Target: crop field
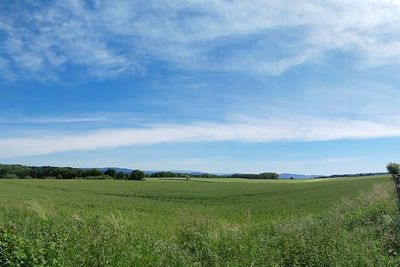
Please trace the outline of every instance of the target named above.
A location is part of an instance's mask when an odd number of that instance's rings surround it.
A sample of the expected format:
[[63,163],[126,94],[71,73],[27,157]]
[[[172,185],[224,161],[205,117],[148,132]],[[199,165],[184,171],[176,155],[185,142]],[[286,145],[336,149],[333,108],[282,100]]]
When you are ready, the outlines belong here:
[[271,181],[259,181],[239,179],[192,179],[188,181],[176,179],[148,179],[144,181],[126,181],[108,180],[102,181],[80,180],[0,180],[0,266],[375,266],[397,266],[400,262],[397,255],[400,251],[396,202],[389,176],[317,180]]

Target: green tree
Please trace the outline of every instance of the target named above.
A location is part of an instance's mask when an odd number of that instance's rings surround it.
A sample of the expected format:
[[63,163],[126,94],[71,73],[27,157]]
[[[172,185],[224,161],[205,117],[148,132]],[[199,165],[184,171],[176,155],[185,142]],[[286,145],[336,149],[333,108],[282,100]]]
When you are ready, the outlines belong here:
[[117,173],[114,169],[110,168],[108,168],[104,173],[104,174],[109,176],[113,178],[115,178],[117,174]]
[[2,177],[6,176],[7,172],[5,169],[0,169],[0,178],[4,178]]
[[133,170],[129,176],[129,180],[142,180],[144,177],[144,172],[140,170]]
[[91,176],[101,176],[102,174],[103,173],[99,170],[94,168],[93,169],[89,169],[84,171],[84,175],[83,175],[84,177]]
[[120,171],[120,173],[119,171],[116,175],[116,179],[121,180],[126,180],[127,176],[126,174]]
[[260,173],[260,177],[263,179],[277,179],[279,178],[279,174],[275,173]]
[[394,162],[387,164],[386,169],[387,167],[388,172],[393,175],[396,175],[400,173],[400,164],[396,163],[392,163]]

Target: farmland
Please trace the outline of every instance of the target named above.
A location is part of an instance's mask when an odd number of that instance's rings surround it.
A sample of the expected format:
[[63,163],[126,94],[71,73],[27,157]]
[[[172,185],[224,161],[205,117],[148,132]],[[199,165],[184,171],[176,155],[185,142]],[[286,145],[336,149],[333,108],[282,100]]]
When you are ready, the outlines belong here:
[[68,180],[0,179],[0,266],[28,266],[32,265],[53,266],[225,266],[289,266],[300,265],[323,266],[348,265],[355,266],[400,264],[397,255],[399,248],[396,203],[390,179],[386,176],[295,181],[263,181],[239,179],[192,179],[188,181],[176,179],[148,179],[144,181],[88,180]]

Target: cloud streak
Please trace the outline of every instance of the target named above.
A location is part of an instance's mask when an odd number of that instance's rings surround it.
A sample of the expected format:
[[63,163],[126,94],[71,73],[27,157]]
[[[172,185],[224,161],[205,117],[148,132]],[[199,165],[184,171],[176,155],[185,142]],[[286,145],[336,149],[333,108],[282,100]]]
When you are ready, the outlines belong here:
[[345,139],[358,139],[396,137],[400,137],[400,124],[388,124],[368,121],[354,120],[329,120],[310,118],[304,118],[300,120],[270,119],[254,119],[249,123],[244,122],[216,123],[177,124],[163,125],[157,125],[147,128],[97,130],[78,134],[50,134],[38,136],[14,138],[0,138],[0,158],[7,158],[23,156],[47,154],[58,152],[76,150],[89,150],[101,148],[109,148],[140,145],[149,145],[163,143],[192,142],[227,141],[250,142],[297,141],[321,141]]

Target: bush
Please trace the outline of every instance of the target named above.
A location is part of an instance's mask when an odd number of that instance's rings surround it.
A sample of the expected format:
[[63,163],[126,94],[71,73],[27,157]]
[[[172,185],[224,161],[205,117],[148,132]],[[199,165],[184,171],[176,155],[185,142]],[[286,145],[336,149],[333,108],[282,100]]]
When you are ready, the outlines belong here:
[[133,170],[129,176],[129,180],[142,180],[144,177],[144,172],[140,170]]
[[54,254],[44,246],[42,240],[29,240],[22,237],[18,234],[17,227],[12,224],[8,224],[4,225],[0,225],[0,266],[53,266],[57,265],[57,259],[49,259],[51,258],[50,254]]
[[388,163],[386,167],[389,173],[393,175],[396,175],[400,173],[400,164],[396,163]]
[[2,178],[7,179],[19,179],[19,177],[15,174],[7,174]]

